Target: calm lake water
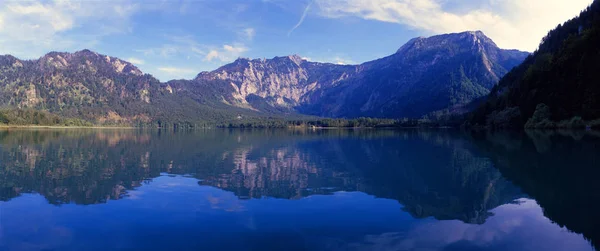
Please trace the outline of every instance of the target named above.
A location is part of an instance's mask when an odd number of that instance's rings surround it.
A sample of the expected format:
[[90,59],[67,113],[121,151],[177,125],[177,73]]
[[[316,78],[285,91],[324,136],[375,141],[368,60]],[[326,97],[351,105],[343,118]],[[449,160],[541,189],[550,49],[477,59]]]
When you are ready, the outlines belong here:
[[133,130],[0,130],[0,250],[353,250],[594,250],[600,242],[600,134],[592,132],[468,133],[457,131],[328,130],[322,131],[255,130],[211,130],[192,132],[141,131]]

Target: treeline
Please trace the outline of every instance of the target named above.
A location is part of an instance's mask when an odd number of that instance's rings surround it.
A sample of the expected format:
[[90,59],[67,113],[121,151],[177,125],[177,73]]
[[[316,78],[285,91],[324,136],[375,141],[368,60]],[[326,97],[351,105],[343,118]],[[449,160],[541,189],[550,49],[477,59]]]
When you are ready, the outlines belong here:
[[2,109],[0,112],[0,125],[5,125],[9,126],[11,125],[22,126],[27,125],[50,126],[93,126],[93,123],[84,120],[73,118],[64,118],[60,116],[43,111],[40,111],[32,109]]
[[68,118],[47,112],[33,109],[0,109],[0,125],[11,126],[25,126],[29,125],[40,126],[69,126],[80,127],[103,126],[128,126],[142,128],[179,129],[236,128],[428,128],[451,127],[459,127],[463,119],[457,116],[452,119],[439,119],[426,117],[419,119],[410,119],[406,118],[400,119],[370,118],[365,117],[353,119],[329,118],[307,117],[309,116],[299,115],[295,117],[268,117],[237,115],[237,117],[228,116],[226,119],[217,120],[213,117],[202,119],[201,117],[196,121],[178,120],[172,120],[168,118],[158,119],[145,122],[135,121],[128,123],[123,122],[118,124],[94,122],[77,118]]
[[414,128],[419,127],[432,128],[454,126],[456,125],[452,123],[448,123],[448,121],[438,121],[426,119],[395,119],[373,118],[339,119],[324,118],[322,119],[299,119],[295,120],[277,119],[267,119],[247,121],[240,121],[220,124],[216,127],[225,128]]
[[552,120],[552,114],[550,108],[546,105],[542,103],[537,105],[536,109],[532,117],[529,119],[525,125],[525,129],[573,129],[596,128],[594,129],[600,128],[600,119],[588,121],[583,120],[581,117],[577,116],[573,117],[570,119],[562,120],[557,122]]

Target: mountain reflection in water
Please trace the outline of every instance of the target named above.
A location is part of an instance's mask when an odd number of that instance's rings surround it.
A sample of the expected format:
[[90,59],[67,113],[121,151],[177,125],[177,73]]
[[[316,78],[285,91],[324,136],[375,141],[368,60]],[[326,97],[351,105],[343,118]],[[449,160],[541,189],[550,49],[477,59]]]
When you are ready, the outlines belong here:
[[[19,199],[34,200],[29,194],[38,194],[54,205],[106,205],[104,211],[115,210],[113,200],[124,200],[141,203],[142,197],[160,204],[160,208],[179,212],[190,207],[204,208],[200,205],[181,206],[201,192],[213,209],[205,211],[204,215],[216,214],[216,208],[256,214],[268,212],[272,220],[244,224],[254,230],[270,226],[274,229],[289,227],[303,229],[301,241],[284,244],[252,242],[257,248],[276,247],[318,249],[358,249],[359,243],[388,243],[387,249],[410,249],[406,241],[435,228],[449,239],[458,232],[464,234],[452,241],[430,240],[412,247],[422,248],[433,243],[444,243],[443,248],[462,250],[483,245],[467,234],[475,228],[480,235],[487,225],[505,229],[513,214],[527,215],[533,213],[522,209],[541,207],[544,215],[557,224],[543,223],[544,228],[565,228],[582,235],[594,245],[598,245],[598,203],[600,199],[596,182],[599,138],[591,132],[478,133],[450,131],[334,130],[312,131],[264,130],[209,130],[197,132],[183,132],[120,130],[83,130],[0,130],[0,201],[0,214],[0,250],[8,242],[6,210],[16,210]],[[328,209],[338,212],[339,216],[319,216],[321,223],[309,220],[297,222],[278,214],[276,210],[294,212],[302,219],[302,211],[324,213]],[[396,201],[410,217],[398,218],[387,223],[375,221],[377,210],[390,210],[388,218],[403,215],[402,211],[393,212],[390,200]],[[337,241],[328,240],[326,245],[310,236],[325,236],[328,227],[338,232]],[[301,204],[319,200],[316,205],[296,209],[288,207],[293,200]],[[235,217],[219,215],[220,224],[234,226]],[[338,207],[343,198],[352,198],[351,207]],[[354,219],[355,229],[344,229],[347,219]],[[412,231],[396,229],[400,225],[413,226]],[[275,233],[269,235],[255,233],[266,241]],[[315,228],[325,220],[332,224]],[[191,231],[197,226],[180,226]],[[196,212],[194,220],[205,217]],[[179,249],[196,247],[192,243]],[[422,220],[430,225],[417,225]],[[20,239],[16,232],[11,239]]]

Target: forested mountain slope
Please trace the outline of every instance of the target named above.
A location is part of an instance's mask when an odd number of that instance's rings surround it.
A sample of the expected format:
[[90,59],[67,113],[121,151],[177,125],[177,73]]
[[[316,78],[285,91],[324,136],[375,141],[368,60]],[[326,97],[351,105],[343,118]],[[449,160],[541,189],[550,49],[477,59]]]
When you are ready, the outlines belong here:
[[560,25],[553,30],[544,38],[537,51],[530,56],[520,65],[507,74],[492,91],[485,103],[473,113],[469,121],[471,125],[485,125],[491,127],[516,127],[521,128],[525,125],[532,128],[567,127],[581,127],[597,123],[592,121],[600,118],[600,61],[600,1],[596,0],[579,16]]

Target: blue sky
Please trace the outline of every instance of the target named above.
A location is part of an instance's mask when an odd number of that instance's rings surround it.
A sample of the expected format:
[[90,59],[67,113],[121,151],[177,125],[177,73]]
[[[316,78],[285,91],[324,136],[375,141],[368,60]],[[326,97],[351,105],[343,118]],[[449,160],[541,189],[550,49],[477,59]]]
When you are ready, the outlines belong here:
[[50,51],[74,51],[88,49],[127,60],[135,64],[143,71],[151,74],[163,81],[179,78],[192,78],[201,71],[212,70],[239,57],[260,58],[297,54],[310,60],[343,64],[361,63],[394,53],[400,46],[413,37],[480,29],[501,47],[533,51],[543,36],[556,25],[573,17],[590,4],[592,0],[219,0],[92,0],[79,1],[59,0],[0,0],[0,54],[9,54],[25,59],[38,58]]

